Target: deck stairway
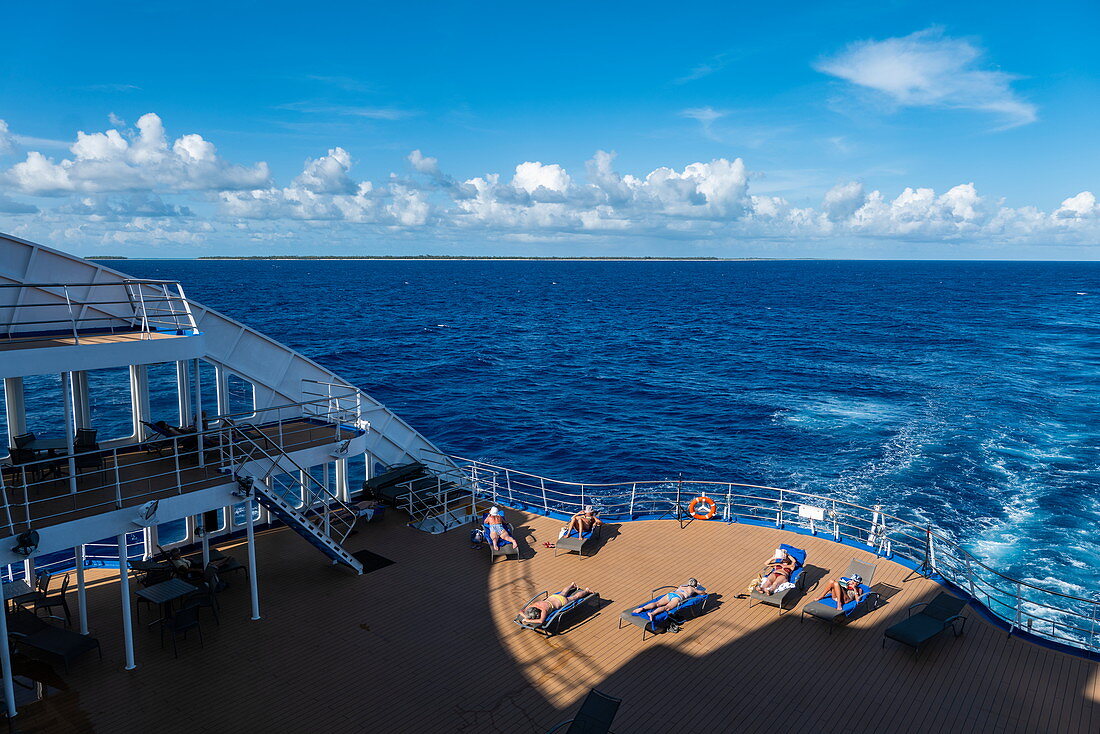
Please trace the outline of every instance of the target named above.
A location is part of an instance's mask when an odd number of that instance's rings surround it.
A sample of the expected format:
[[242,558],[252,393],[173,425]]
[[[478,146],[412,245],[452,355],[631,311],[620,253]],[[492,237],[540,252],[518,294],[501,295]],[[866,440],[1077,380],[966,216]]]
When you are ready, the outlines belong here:
[[397,484],[390,490],[395,506],[408,512],[411,518],[410,526],[433,534],[441,533],[468,524],[478,515],[468,478],[462,471],[451,465],[440,462],[425,462],[419,474]]
[[[250,493],[259,503],[333,561],[351,568],[358,574],[362,573],[363,564],[342,546],[354,528],[357,512],[298,464],[275,443],[269,440],[251,424],[238,424],[231,432],[232,439],[220,447],[223,459],[223,470],[232,474],[246,495]],[[300,507],[284,498],[285,492],[276,492],[266,481],[275,474],[285,474],[295,479],[291,489],[306,500]]]

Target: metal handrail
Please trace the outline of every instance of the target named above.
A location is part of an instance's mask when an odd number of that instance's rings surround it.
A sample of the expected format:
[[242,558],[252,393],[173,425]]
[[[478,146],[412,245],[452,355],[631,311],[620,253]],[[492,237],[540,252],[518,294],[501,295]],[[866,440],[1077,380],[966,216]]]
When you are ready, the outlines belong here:
[[[1014,629],[1021,629],[1078,648],[1100,652],[1100,638],[1095,628],[1100,615],[1100,601],[1045,588],[1007,575],[985,564],[943,531],[918,524],[883,510],[882,505],[872,507],[802,491],[736,482],[665,480],[589,483],[558,480],[464,457],[439,455],[438,463],[454,462],[462,467],[473,495],[504,504],[519,505],[538,514],[569,514],[586,504],[597,505],[606,519],[621,520],[663,516],[685,519],[687,502],[695,495],[709,496],[719,508],[713,519],[730,523],[746,520],[782,526],[807,527],[812,532],[855,541],[884,556],[902,558],[970,593],[973,599]],[[799,505],[823,509],[825,519],[816,521],[799,516]],[[1056,620],[1042,614],[1048,611],[1060,616]],[[1050,625],[1049,632],[1035,625]],[[428,465],[433,459],[421,459]]]
[[[92,510],[103,512],[119,508],[124,504],[139,504],[147,498],[163,496],[165,487],[154,489],[158,479],[171,478],[167,483],[180,495],[209,483],[210,479],[206,471],[184,482],[180,470],[181,461],[189,470],[206,467],[206,455],[221,446],[233,444],[233,431],[240,429],[229,415],[221,415],[209,422],[222,424],[179,436],[157,438],[76,452],[5,466],[0,475],[0,498],[5,500],[2,527],[12,532],[16,525],[37,526],[66,517],[74,512]],[[283,432],[283,425],[308,418],[336,428],[335,441],[341,440],[348,428],[349,417],[354,420],[354,409],[338,406],[333,410],[311,410],[312,406],[333,407],[329,398],[275,406],[247,413],[252,416],[273,415],[275,419],[260,423],[257,429],[277,429],[277,443],[283,451],[294,450],[313,441],[310,430],[298,441]],[[82,474],[75,492],[59,478],[32,479],[38,472],[83,457],[104,458],[103,466],[114,468],[100,482],[91,482],[99,471],[88,471]],[[153,455],[133,461],[137,453],[166,448],[173,458],[170,466],[163,468],[156,466],[165,457]],[[72,503],[60,512],[42,512],[41,509],[66,498]],[[97,501],[87,502],[86,497],[106,489],[112,491]],[[118,470],[124,464],[133,479],[122,479]],[[353,432],[370,429],[361,420]],[[195,441],[195,447],[185,449],[181,443]],[[149,487],[149,491],[133,491],[141,486]],[[294,415],[282,415],[293,408]],[[133,467],[141,467],[141,471],[133,472]]]
[[[101,328],[96,325],[105,322],[143,334],[147,334],[157,330],[197,333],[197,326],[188,301],[178,281],[135,279],[101,283],[0,283],[0,289],[38,289],[41,294],[57,300],[31,299],[31,302],[21,302],[0,304],[0,310],[9,309],[11,314],[7,321],[4,336],[9,340],[42,338],[44,334],[26,333],[30,327],[57,327],[49,333],[71,332],[76,344],[80,343],[80,329]],[[77,300],[72,297],[72,291],[105,287],[122,288],[127,300],[106,298]],[[16,321],[15,314],[28,309],[32,311],[28,320]],[[64,316],[56,318],[43,318],[60,309]],[[59,288],[60,292],[48,291]]]

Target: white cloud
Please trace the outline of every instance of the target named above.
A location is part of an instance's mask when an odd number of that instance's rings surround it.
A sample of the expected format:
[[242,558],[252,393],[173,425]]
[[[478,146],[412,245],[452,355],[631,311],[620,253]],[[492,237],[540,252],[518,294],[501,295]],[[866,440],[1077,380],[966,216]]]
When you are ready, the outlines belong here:
[[266,183],[269,178],[268,166],[263,162],[250,167],[229,164],[219,157],[213,144],[196,134],[183,135],[169,146],[161,120],[156,114],[150,113],[139,118],[136,132],[121,133],[115,129],[89,134],[80,131],[70,149],[72,156],[57,163],[36,151],[28,153],[26,160],[11,167],[3,176],[18,192],[35,195],[56,195],[140,190],[164,192],[251,188]]
[[7,122],[0,118],[0,155],[10,152],[14,146],[14,139],[10,132]]
[[877,91],[899,106],[927,106],[979,110],[994,113],[1002,119],[1006,128],[1030,123],[1037,119],[1037,108],[1013,91],[1011,83],[1019,77],[982,67],[982,52],[966,39],[945,37],[940,29],[930,28],[903,37],[855,42],[836,55],[815,63],[816,69],[864,88]]
[[352,163],[350,154],[342,148],[338,147],[329,150],[327,155],[316,159],[307,159],[303,171],[294,181],[295,185],[316,194],[352,194],[357,190],[357,184],[350,178],[349,173]]
[[[34,149],[0,179],[0,225],[29,236],[45,232],[51,239],[94,238],[101,242],[200,242],[213,237],[237,236],[267,242],[282,238],[325,243],[342,231],[350,239],[370,232],[396,238],[420,236],[435,241],[457,237],[519,241],[546,239],[607,242],[623,237],[719,244],[755,241],[806,243],[861,239],[877,243],[885,241],[1100,246],[1100,205],[1092,191],[1079,191],[1048,213],[1031,206],[1012,208],[979,193],[973,182],[938,191],[918,185],[887,193],[854,181],[837,183],[814,205],[783,198],[792,186],[761,185],[763,172],[750,172],[742,158],[718,158],[630,173],[616,171],[614,153],[597,150],[582,172],[572,172],[556,162],[524,161],[505,174],[493,172],[462,179],[446,173],[437,159],[415,149],[406,157],[414,175],[402,178],[394,174],[377,183],[352,177],[352,153],[340,146],[305,161],[301,172],[282,187],[270,182],[265,163],[245,168],[221,160],[213,144],[197,134],[185,134],[169,143],[159,117],[146,114],[134,130],[79,134],[69,157],[58,164]],[[41,210],[10,195],[53,194],[63,199]]]
[[1083,219],[1100,217],[1100,205],[1097,201],[1097,197],[1091,192],[1084,191],[1063,201],[1059,209],[1055,212],[1055,216],[1060,219]]

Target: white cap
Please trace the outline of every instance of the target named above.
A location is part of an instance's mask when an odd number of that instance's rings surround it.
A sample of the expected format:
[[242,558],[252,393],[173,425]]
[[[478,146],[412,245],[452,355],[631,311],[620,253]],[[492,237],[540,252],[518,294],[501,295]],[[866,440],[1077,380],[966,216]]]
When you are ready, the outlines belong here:
[[593,513],[594,511],[594,507],[590,505],[584,507],[584,512],[589,513]]
[[500,509],[494,506],[489,510],[489,514],[494,516],[499,515],[500,515]]

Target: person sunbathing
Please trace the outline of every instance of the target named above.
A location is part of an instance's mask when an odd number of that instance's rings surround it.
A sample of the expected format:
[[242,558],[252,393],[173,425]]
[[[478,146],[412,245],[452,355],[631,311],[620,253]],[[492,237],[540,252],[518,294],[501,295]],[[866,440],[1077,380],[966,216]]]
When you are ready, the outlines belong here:
[[695,578],[690,578],[687,583],[678,587],[674,590],[665,594],[654,601],[634,609],[632,614],[645,614],[652,621],[658,614],[670,612],[690,597],[705,593]]
[[571,583],[560,592],[551,594],[544,600],[532,603],[521,611],[521,616],[527,621],[539,625],[543,624],[549,616],[555,611],[562,608],[568,604],[586,597],[592,593],[589,588],[580,589],[575,583]]
[[759,586],[759,593],[772,595],[780,585],[790,581],[791,576],[797,567],[797,561],[784,550],[781,555],[779,555],[770,562],[773,566],[772,571],[764,576]]
[[559,538],[564,537],[573,531],[577,531],[578,535],[582,536],[602,523],[595,513],[593,506],[585,506],[583,510],[573,515],[567,525],[560,530]]
[[821,601],[832,598],[839,610],[847,603],[860,600],[864,594],[861,588],[862,578],[858,574],[854,574],[850,577],[842,577],[838,580],[831,580],[826,589],[827,593],[821,597]]
[[495,550],[499,550],[501,541],[512,544],[518,552],[518,542],[509,533],[504,523],[503,516],[499,508],[494,506],[490,510],[484,521],[490,542]]

